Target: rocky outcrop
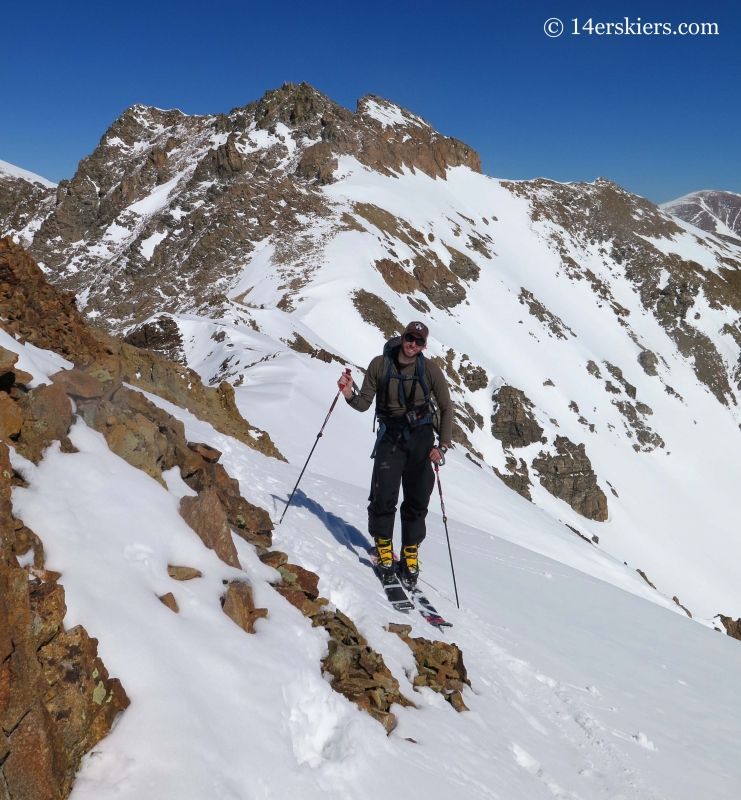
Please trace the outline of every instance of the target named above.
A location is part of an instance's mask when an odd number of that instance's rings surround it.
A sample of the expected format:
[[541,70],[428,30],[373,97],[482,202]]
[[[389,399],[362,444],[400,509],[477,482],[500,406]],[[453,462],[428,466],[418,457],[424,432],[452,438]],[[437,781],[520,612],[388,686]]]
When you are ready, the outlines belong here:
[[729,617],[722,615],[717,615],[724,627],[728,636],[741,640],[741,618],[734,621],[732,617]]
[[494,392],[492,399],[494,403],[495,411],[491,418],[491,431],[493,436],[502,442],[504,447],[525,447],[537,441],[543,441],[543,431],[532,412],[534,405],[525,395],[522,391],[511,386],[505,385]]
[[608,517],[607,497],[597,483],[597,477],[586,454],[584,444],[575,445],[567,437],[557,437],[554,443],[556,454],[541,451],[532,463],[532,467],[538,474],[541,485],[552,495],[567,502],[576,512],[585,517],[597,521],[605,521]]
[[357,289],[352,296],[352,302],[364,322],[371,324],[380,330],[387,340],[399,335],[404,330],[404,326],[395,316],[393,311],[383,299],[378,296],[363,289]]
[[214,551],[220,559],[229,565],[237,568],[241,568],[225,511],[216,491],[212,488],[200,492],[196,497],[182,497],[180,503],[180,514],[190,527],[198,534],[205,546]]
[[415,687],[429,687],[434,691],[444,695],[445,699],[459,712],[468,710],[463,700],[462,692],[465,685],[471,686],[463,660],[463,655],[460,649],[454,644],[428,640],[422,637],[410,637],[412,626],[390,622],[388,627],[389,631],[397,634],[413,651],[418,673],[412,682]]
[[144,324],[134,329],[123,338],[125,342],[135,347],[150,350],[170,361],[177,362],[185,366],[187,365],[183,347],[183,340],[177,323],[170,317],[162,314],[158,319]]
[[523,458],[518,460],[513,456],[506,455],[506,472],[502,472],[498,469],[494,468],[495,474],[510,488],[515,491],[527,500],[532,501],[530,490],[532,486],[527,465]]
[[74,297],[49,285],[39,267],[23,249],[7,238],[0,241],[0,317],[6,321],[0,324],[13,334],[41,348],[55,351],[103,382],[127,382],[190,411],[200,418],[211,423],[221,433],[232,436],[266,455],[285,460],[266,433],[256,428],[243,419],[236,406],[233,387],[224,381],[218,388],[204,387],[199,376],[191,370],[166,360],[152,351],[136,348],[88,326],[75,306]]
[[0,688],[0,796],[13,800],[34,800],[44,798],[67,798],[82,756],[107,735],[117,715],[130,704],[125,692],[118,679],[111,678],[97,654],[97,642],[80,626],[65,631],[63,621],[66,610],[63,587],[58,583],[60,575],[43,569],[43,550],[35,550],[34,567],[21,568],[17,560],[32,537],[19,542],[19,532],[27,530],[20,520],[13,520],[10,493],[12,472],[7,445],[0,442]]

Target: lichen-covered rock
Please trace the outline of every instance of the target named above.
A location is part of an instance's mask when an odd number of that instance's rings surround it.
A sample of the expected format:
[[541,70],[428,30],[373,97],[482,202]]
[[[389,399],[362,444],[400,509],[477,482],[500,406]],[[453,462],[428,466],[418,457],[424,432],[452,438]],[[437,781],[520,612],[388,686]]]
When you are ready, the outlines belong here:
[[505,385],[494,392],[492,399],[495,405],[495,411],[491,418],[491,431],[493,436],[502,442],[504,447],[525,447],[537,441],[542,441],[543,431],[532,412],[534,405],[521,390],[511,386]]
[[26,458],[36,463],[40,461],[44,450],[54,441],[60,440],[62,452],[75,452],[75,449],[69,440],[68,435],[72,422],[72,407],[69,399],[62,386],[51,384],[38,387],[19,397],[18,405],[23,421],[15,445],[16,450]]
[[9,451],[5,443],[0,443],[0,796],[14,800],[64,800],[69,794],[82,757],[109,732],[116,716],[130,704],[125,692],[118,679],[111,679],[97,653],[97,641],[89,637],[81,626],[65,631],[63,621],[66,611],[63,588],[57,581],[60,575],[38,568],[21,569],[13,551],[13,543],[19,529],[12,517]]
[[556,454],[541,451],[532,463],[532,467],[539,475],[540,483],[554,496],[565,501],[579,514],[589,519],[604,521],[609,517],[606,496],[597,483],[597,477],[586,454],[584,444],[575,445],[567,437],[557,437],[554,443]]
[[418,637],[414,638],[410,636],[411,626],[389,625],[389,631],[397,634],[412,650],[417,666],[418,673],[413,682],[415,687],[425,686],[443,695],[458,712],[468,710],[463,700],[462,693],[464,685],[471,686],[463,660],[462,651],[455,645]]

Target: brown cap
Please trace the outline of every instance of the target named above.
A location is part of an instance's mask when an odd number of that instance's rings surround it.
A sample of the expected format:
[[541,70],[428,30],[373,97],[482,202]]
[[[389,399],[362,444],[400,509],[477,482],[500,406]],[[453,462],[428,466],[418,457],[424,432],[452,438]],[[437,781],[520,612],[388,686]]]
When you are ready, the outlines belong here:
[[405,333],[411,333],[415,336],[422,339],[426,342],[429,335],[429,329],[425,324],[419,321],[413,321],[408,324],[404,332]]

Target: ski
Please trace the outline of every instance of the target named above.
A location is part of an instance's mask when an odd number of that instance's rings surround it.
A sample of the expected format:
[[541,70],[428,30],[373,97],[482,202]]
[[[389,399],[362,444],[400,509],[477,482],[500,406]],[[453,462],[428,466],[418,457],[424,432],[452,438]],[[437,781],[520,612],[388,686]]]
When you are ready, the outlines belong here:
[[379,579],[383,588],[387,598],[395,610],[405,613],[415,609],[415,605],[409,598],[397,575],[389,578],[382,577],[374,565],[374,571]]
[[405,585],[405,587],[420,614],[428,623],[441,630],[445,628],[453,627],[452,623],[448,622],[443,618],[418,586],[410,587]]
[[398,556],[394,552],[394,560],[397,570],[394,578],[389,581],[384,580],[376,570],[377,558],[375,548],[370,548],[369,553],[374,571],[381,582],[388,600],[396,610],[406,613],[414,609],[418,611],[425,621],[442,631],[445,628],[453,627],[452,623],[445,620],[418,586],[411,587],[405,584],[401,579],[398,572]]

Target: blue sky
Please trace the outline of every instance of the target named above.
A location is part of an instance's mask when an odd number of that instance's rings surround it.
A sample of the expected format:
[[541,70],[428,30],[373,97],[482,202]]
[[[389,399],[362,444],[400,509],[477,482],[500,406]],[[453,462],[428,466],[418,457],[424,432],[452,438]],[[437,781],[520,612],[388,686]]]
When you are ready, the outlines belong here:
[[[741,5],[735,0],[715,2],[542,2],[386,2],[252,2],[248,0],[89,2],[27,2],[9,2],[3,6],[4,51],[0,69],[5,98],[0,123],[0,158],[56,181],[73,175],[78,161],[92,150],[107,127],[128,106],[139,102],[196,114],[222,112],[246,104],[286,81],[306,81],[353,111],[358,98],[370,92],[392,100],[427,118],[441,132],[464,140],[480,152],[485,172],[496,177],[591,181],[602,175],[658,203],[704,187],[741,192],[739,73],[741,46]],[[572,34],[574,23],[623,22],[626,16],[630,22],[718,23],[719,35]],[[564,34],[552,39],[544,34],[544,22],[555,17],[564,21]]]

